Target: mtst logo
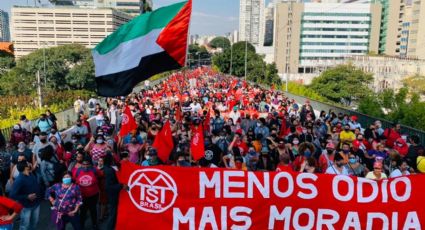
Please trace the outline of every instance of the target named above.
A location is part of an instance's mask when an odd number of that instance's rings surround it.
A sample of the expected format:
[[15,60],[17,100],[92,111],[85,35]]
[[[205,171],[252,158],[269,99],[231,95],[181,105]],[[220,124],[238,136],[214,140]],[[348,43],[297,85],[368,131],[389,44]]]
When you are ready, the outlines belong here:
[[153,213],[161,213],[165,211],[173,205],[177,197],[177,187],[175,182],[171,176],[165,172],[161,170],[152,168],[151,170],[147,168],[134,171],[131,175],[128,182],[129,190],[129,194],[130,198],[135,206],[139,209],[146,212]]

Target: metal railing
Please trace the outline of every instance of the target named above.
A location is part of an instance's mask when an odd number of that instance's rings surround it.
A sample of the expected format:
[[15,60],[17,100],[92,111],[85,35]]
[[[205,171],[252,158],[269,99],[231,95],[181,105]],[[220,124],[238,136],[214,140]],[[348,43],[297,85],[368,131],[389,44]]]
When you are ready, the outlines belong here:
[[[348,114],[349,116],[354,115],[358,117],[358,121],[362,126],[363,128],[367,128],[371,124],[378,120],[381,121],[382,127],[383,129],[387,128],[391,128],[393,126],[393,122],[388,120],[383,119],[370,116],[350,109],[322,102],[298,95],[283,91],[280,91],[290,99],[294,99],[298,104],[304,104],[306,100],[309,100],[311,105],[314,110],[329,112],[330,110],[336,113]],[[409,135],[407,136],[417,135],[420,139],[421,144],[425,146],[425,131],[419,130],[409,126],[401,125],[401,131],[402,135]],[[267,89],[271,89],[269,86],[263,85],[256,83],[251,82],[251,84],[256,84]]]

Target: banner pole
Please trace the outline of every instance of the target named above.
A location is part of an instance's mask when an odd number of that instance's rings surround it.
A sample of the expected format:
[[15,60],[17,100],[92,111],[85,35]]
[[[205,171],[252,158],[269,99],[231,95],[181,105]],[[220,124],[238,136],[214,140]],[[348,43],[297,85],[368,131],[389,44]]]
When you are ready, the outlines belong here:
[[190,4],[190,8],[191,10],[189,18],[189,23],[187,37],[186,51],[185,60],[185,67],[189,67],[190,69],[190,66],[188,66],[188,62],[189,58],[188,60],[189,51],[190,35],[191,22],[192,18],[192,0],[187,0],[189,1],[185,4]]

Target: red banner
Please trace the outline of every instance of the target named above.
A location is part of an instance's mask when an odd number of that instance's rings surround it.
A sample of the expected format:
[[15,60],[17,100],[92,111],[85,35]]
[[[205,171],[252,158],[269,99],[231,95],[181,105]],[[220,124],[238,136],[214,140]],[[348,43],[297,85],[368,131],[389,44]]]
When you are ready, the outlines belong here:
[[185,229],[335,229],[421,229],[425,224],[425,213],[423,193],[425,189],[425,175],[416,175],[377,182],[363,178],[318,174],[282,172],[252,172],[215,169],[168,167],[142,167],[129,163],[124,163],[118,177],[122,183],[128,184],[130,190],[121,192],[119,203],[117,229]]

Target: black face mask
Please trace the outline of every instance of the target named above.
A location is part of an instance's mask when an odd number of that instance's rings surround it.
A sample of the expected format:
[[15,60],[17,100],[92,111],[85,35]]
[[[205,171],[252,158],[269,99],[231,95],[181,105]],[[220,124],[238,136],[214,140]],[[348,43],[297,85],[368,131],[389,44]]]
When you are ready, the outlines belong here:
[[327,152],[328,154],[332,154],[333,152],[333,150],[329,150],[328,148]]
[[41,144],[42,143],[46,143],[47,141],[47,139],[40,139]]

